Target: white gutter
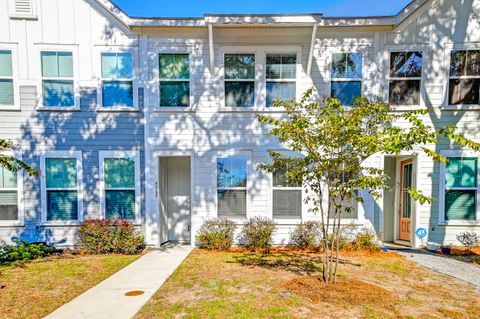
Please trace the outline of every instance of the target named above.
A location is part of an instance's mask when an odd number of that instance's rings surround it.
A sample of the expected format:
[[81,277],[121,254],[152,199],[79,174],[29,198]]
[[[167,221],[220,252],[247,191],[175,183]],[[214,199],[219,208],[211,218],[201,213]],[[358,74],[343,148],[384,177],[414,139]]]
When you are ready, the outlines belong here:
[[210,64],[210,71],[213,76],[215,74],[215,70],[214,51],[213,32],[213,27],[212,23],[209,23],[208,26],[208,30],[209,46]]
[[318,23],[315,23],[313,26],[312,36],[311,41],[309,54],[307,68],[307,75],[310,76],[311,72],[312,65],[313,59],[313,55],[314,47],[316,39],[318,26]]

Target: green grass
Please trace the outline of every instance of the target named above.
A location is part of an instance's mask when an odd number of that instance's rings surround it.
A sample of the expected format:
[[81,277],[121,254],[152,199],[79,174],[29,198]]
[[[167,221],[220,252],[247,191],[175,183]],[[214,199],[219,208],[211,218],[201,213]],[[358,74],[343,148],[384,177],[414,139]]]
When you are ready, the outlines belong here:
[[138,256],[104,255],[106,256],[79,256],[61,257],[43,261],[35,261],[27,263],[23,267],[13,266],[0,266],[0,284],[6,286],[0,290],[0,318],[4,319],[17,318],[41,318],[124,267],[134,261]]

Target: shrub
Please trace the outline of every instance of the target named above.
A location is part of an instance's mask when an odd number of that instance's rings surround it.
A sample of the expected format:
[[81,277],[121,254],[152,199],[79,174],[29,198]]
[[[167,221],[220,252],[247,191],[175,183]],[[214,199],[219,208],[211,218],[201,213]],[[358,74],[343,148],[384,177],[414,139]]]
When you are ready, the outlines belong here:
[[356,225],[352,223],[348,225],[343,226],[340,231],[340,240],[339,247],[342,248],[354,250],[366,249],[371,250],[377,250],[381,249],[382,244],[373,228],[368,227],[364,227],[360,228]]
[[7,264],[16,261],[26,261],[45,257],[52,254],[56,252],[55,248],[44,243],[31,243],[21,240],[17,240],[14,245],[0,246],[0,264]]
[[457,235],[456,236],[457,240],[463,245],[469,248],[473,247],[480,246],[480,236],[474,232],[473,231],[471,232],[463,232]]
[[226,250],[232,246],[233,242],[235,226],[234,222],[225,218],[212,218],[204,221],[195,238],[198,243],[199,247],[210,250]]
[[273,240],[272,236],[276,228],[274,221],[268,218],[262,217],[255,217],[247,221],[243,228],[240,240],[247,247],[252,250],[260,250],[264,252],[268,252]]
[[144,237],[137,233],[133,224],[129,221],[117,219],[93,219],[91,220],[87,220],[81,223],[78,234],[78,243],[87,253],[96,254],[118,253],[119,254],[135,254],[140,252],[144,247]]
[[299,248],[303,249],[310,248],[310,249],[318,247],[321,234],[320,233],[320,223],[316,221],[308,221],[304,223],[297,224],[295,228],[290,235],[290,239],[291,243]]

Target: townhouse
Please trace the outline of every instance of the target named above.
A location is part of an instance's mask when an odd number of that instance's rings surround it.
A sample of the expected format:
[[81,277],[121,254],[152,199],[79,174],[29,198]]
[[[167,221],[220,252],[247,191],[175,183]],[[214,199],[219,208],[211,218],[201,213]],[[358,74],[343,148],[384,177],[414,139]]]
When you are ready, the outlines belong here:
[[[18,144],[14,154],[42,172],[40,179],[0,169],[0,242],[10,242],[17,237],[33,241],[46,240],[61,245],[73,245],[79,222],[91,218],[124,218],[133,221],[145,235],[148,244],[154,246],[169,241],[194,243],[195,233],[205,218],[223,216],[241,223],[251,216],[267,216],[277,221],[276,244],[288,243],[290,230],[299,222],[317,218],[302,200],[302,187],[256,169],[258,164],[269,160],[266,150],[286,151],[256,119],[257,111],[281,117],[282,110],[270,107],[275,99],[299,99],[305,90],[315,86],[317,96],[335,96],[348,106],[356,95],[386,101],[394,105],[397,112],[419,108],[431,111],[423,120],[435,127],[456,124],[467,138],[479,141],[480,34],[479,29],[480,0],[415,0],[396,15],[383,17],[325,17],[320,14],[284,15],[205,15],[201,18],[153,18],[130,17],[109,0],[0,0],[0,137]],[[420,226],[428,231],[428,239],[446,244],[457,243],[455,235],[465,230],[480,231],[478,154],[443,141],[436,149],[451,159],[447,165],[435,163],[419,151],[394,157],[378,155],[370,159],[369,164],[386,170],[391,178],[391,188],[379,199],[372,198],[367,191],[358,191],[364,200],[353,213],[345,217],[345,222],[374,227],[384,239],[418,247],[422,242],[414,233]],[[405,191],[406,187],[416,187],[437,200],[432,205],[415,203]]]

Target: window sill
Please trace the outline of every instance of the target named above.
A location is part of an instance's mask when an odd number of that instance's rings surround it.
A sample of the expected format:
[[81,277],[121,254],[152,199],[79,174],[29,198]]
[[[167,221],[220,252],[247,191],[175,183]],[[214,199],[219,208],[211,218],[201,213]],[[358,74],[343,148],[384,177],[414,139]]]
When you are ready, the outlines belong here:
[[131,107],[113,107],[109,108],[105,107],[101,107],[96,109],[97,112],[139,112],[141,111],[137,108]]
[[443,221],[438,223],[438,226],[480,226],[480,220],[464,221],[459,220],[457,221]]
[[32,15],[24,14],[26,15],[16,14],[12,14],[8,17],[10,17],[10,19],[17,19],[34,20],[38,20],[38,16],[36,15]]
[[426,110],[428,109],[419,105],[391,105],[393,111],[402,112],[410,111],[415,110]]
[[476,110],[480,110],[480,104],[474,104],[468,105],[461,104],[463,105],[449,105],[441,106],[440,108],[441,110],[450,111],[461,111]]
[[75,227],[80,225],[81,221],[44,221],[46,222],[42,222],[41,226],[44,227],[54,227],[71,226]]
[[283,108],[277,107],[260,107],[262,108],[254,107],[221,107],[219,110],[220,113],[273,113],[284,113],[287,111]]
[[174,112],[185,113],[194,112],[194,111],[193,107],[189,106],[190,107],[157,107],[153,109],[153,112],[156,113],[165,113]]
[[12,111],[16,112],[17,111],[21,111],[21,110],[20,106],[15,106],[1,105],[0,107],[0,111]]
[[273,217],[274,222],[278,225],[296,225],[302,222],[302,218],[277,218]]
[[6,227],[4,228],[13,227],[24,227],[25,225],[25,223],[20,221],[0,221],[0,227]]
[[79,112],[81,111],[80,107],[48,107],[42,106],[36,108],[37,111],[48,112]]

